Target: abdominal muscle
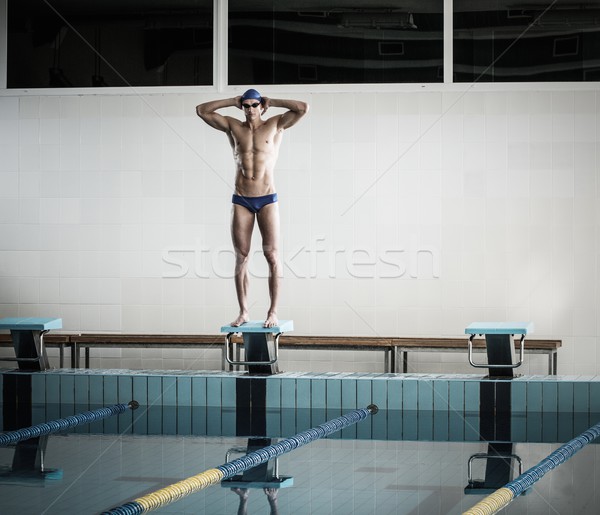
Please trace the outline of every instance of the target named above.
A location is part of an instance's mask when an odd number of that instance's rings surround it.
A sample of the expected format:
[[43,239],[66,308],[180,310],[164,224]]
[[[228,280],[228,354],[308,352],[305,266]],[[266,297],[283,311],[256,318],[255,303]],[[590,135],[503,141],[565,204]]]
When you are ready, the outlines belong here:
[[230,135],[230,139],[236,170],[235,188],[238,195],[256,197],[276,193],[274,182],[274,170],[278,155],[279,146],[281,142],[281,136],[283,131],[276,128],[276,122],[271,119],[251,131],[246,124],[235,125]]
[[256,197],[271,194],[276,192],[273,178],[273,171],[276,160],[276,156],[265,152],[251,152],[242,153],[234,153],[234,157],[236,166],[236,178],[235,185],[236,193],[243,196]]

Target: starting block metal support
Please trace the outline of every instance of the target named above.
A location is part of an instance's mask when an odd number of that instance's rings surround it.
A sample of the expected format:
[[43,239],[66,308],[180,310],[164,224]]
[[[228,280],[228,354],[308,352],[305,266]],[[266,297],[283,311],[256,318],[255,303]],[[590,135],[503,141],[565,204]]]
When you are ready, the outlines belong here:
[[39,371],[49,369],[49,364],[48,357],[44,346],[43,337],[49,330],[62,328],[62,319],[44,318],[30,318],[16,317],[0,319],[0,329],[10,330],[16,358],[0,358],[0,361],[17,361],[20,370],[35,370]]
[[[265,328],[262,321],[250,321],[238,326],[221,326],[221,333],[226,333],[225,350],[225,359],[231,366],[248,366],[248,373],[272,375],[279,372],[277,363],[278,357],[278,343],[281,333],[293,331],[293,320],[281,320],[277,326]],[[244,341],[245,360],[237,360],[233,358],[234,343],[232,341],[232,336],[237,333],[241,333]]]
[[[464,494],[489,495],[508,483],[514,479],[514,465],[516,462],[518,469],[518,475],[521,476],[523,469],[522,461],[519,456],[513,453],[513,443],[488,443],[488,453],[478,453],[471,456],[468,461],[468,484],[464,490]],[[473,475],[473,465],[476,460],[485,460],[485,477],[482,479],[475,479]]]
[[[475,368],[489,368],[489,377],[513,378],[513,369],[522,365],[524,358],[524,344],[526,335],[533,332],[533,323],[527,322],[476,322],[469,325],[465,330],[465,334],[470,335],[468,341],[468,353],[469,363]],[[485,335],[488,363],[476,363],[473,359],[473,340],[476,335]],[[514,335],[521,335],[520,341],[519,360],[515,360],[515,350],[513,339]]]

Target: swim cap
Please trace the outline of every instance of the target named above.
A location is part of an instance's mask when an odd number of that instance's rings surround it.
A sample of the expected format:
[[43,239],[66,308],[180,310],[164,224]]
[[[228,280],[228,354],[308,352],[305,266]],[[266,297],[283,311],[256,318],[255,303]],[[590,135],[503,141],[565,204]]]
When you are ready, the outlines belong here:
[[253,99],[257,100],[262,103],[262,98],[260,94],[257,90],[253,89],[249,89],[242,95],[241,99],[242,103],[245,100],[249,99]]

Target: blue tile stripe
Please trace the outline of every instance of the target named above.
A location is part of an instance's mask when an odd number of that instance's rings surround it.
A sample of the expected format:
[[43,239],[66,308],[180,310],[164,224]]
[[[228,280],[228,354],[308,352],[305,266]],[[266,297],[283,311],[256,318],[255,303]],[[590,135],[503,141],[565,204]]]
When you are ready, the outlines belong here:
[[[414,374],[280,373],[256,379],[266,381],[266,411],[272,415],[288,410],[296,416],[281,415],[270,419],[269,432],[311,425],[342,412],[375,403],[388,414],[362,426],[356,437],[399,438],[475,438],[479,431],[478,415],[481,409],[480,384],[494,381],[471,375]],[[32,374],[32,404],[62,407],[60,414],[47,407],[46,415],[70,415],[85,405],[91,408],[136,400],[149,409],[145,416],[139,410],[131,423],[119,424],[114,430],[136,431],[156,425],[173,432],[204,434],[208,429],[215,435],[225,426],[236,425],[231,410],[237,408],[236,379],[245,375],[239,373],[207,372],[84,370],[50,370]],[[600,413],[600,377],[521,376],[510,382],[510,409],[514,422],[513,433],[527,432],[527,438],[557,438],[585,425],[590,413]],[[573,419],[553,422],[543,431],[522,424],[518,414],[539,417],[540,422],[551,420],[558,414],[573,414]],[[1,376],[24,373],[16,370],[0,371]],[[113,422],[107,422],[103,429],[111,429]],[[220,413],[218,420],[214,420],[213,413]]]

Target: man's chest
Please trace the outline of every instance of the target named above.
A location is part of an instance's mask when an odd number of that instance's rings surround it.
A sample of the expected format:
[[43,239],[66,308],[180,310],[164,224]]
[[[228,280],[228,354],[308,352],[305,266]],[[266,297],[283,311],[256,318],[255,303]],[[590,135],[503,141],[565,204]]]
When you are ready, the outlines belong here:
[[252,130],[246,129],[234,131],[233,136],[235,147],[238,152],[275,152],[278,148],[281,141],[281,131],[273,127],[263,126]]

